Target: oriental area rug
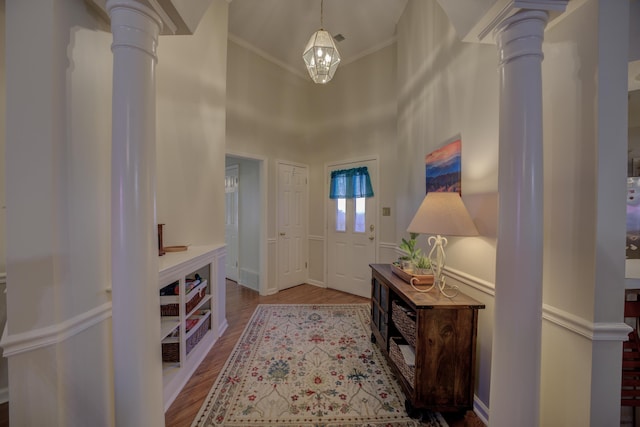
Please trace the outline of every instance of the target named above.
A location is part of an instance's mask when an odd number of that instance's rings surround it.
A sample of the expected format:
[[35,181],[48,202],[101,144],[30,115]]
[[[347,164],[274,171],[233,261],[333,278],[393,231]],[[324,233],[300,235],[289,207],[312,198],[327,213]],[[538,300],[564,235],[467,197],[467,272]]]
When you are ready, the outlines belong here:
[[277,426],[320,427],[447,427],[446,423],[439,413],[427,414],[421,422],[408,417],[404,407],[405,398],[379,349],[370,342],[370,307],[366,304],[351,305],[259,305],[251,318],[194,421],[191,427],[230,426],[256,427]]

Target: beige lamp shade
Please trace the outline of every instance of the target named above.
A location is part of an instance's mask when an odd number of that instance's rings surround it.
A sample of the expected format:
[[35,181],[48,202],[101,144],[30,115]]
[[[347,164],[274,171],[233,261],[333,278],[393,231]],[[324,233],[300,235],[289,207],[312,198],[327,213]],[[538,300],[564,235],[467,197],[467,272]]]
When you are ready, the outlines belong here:
[[413,233],[450,236],[474,236],[479,234],[459,194],[455,192],[429,192],[424,199],[406,231]]

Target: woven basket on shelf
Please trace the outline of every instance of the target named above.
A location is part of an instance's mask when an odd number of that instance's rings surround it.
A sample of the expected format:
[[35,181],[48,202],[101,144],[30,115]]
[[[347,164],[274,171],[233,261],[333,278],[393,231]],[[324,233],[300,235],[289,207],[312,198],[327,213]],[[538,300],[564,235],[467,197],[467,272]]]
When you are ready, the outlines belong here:
[[211,320],[210,311],[204,316],[206,317],[197,328],[195,332],[186,340],[186,353],[188,354],[199,342],[210,329]]
[[176,302],[175,304],[171,303],[173,304],[165,304],[160,306],[161,312],[161,316],[178,316],[179,314],[179,306]]
[[396,327],[411,346],[416,346],[416,325],[415,312],[404,306],[396,300],[392,300],[392,319]]
[[395,364],[401,373],[409,383],[413,387],[415,376],[415,366],[408,366],[405,361],[399,346],[406,343],[401,338],[397,337],[392,337],[389,342],[389,353],[390,357]]
[[206,281],[204,281],[194,289],[188,294],[187,293],[187,298],[191,298],[185,303],[185,313],[190,313],[202,300],[206,294]]
[[180,353],[179,342],[172,342],[170,343],[162,343],[162,362],[180,362]]

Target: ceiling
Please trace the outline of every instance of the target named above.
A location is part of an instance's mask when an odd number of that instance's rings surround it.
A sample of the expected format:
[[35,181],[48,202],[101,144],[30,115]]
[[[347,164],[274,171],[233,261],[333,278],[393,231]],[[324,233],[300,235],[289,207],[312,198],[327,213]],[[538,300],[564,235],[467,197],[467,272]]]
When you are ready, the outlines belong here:
[[[311,35],[320,28],[321,0],[232,0],[229,6],[229,31],[231,39],[258,52],[301,76],[308,77],[302,58],[303,51]],[[387,45],[394,40],[397,23],[408,0],[324,0],[323,21],[324,29],[334,36],[340,34],[346,39],[336,43],[342,59],[342,66]]]

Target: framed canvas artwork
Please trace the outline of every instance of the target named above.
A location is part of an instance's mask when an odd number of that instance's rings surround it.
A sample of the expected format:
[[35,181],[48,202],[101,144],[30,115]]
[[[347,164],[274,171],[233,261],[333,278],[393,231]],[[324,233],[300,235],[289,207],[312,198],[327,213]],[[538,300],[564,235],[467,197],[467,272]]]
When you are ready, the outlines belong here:
[[457,192],[461,195],[461,139],[458,138],[438,149],[428,154],[425,159],[426,193],[431,191],[440,192]]

